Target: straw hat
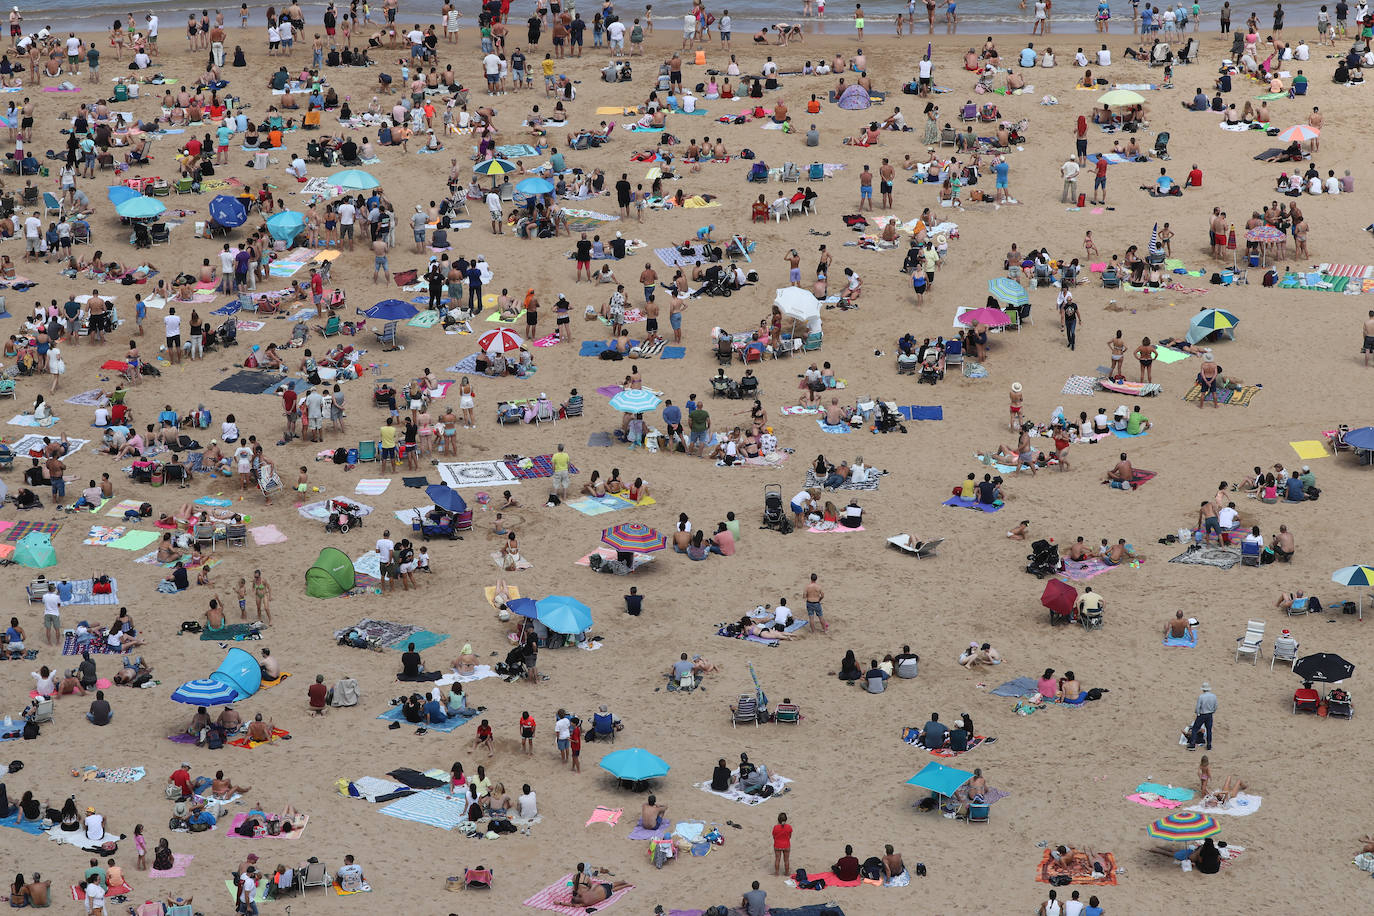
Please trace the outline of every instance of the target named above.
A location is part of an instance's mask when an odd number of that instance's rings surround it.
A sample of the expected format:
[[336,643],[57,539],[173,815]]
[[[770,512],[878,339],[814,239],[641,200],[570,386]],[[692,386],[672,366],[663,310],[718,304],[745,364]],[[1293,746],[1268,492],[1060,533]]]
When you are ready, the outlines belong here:
[[1023,389],[1022,384],[1018,382],[1014,382],[1011,387],[1012,392],[1020,393]]

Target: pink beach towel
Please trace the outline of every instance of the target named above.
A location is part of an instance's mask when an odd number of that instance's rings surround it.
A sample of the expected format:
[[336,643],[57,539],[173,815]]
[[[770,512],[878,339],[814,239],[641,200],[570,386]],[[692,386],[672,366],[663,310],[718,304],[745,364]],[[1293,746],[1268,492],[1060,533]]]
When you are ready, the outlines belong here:
[[[570,885],[573,875],[569,873],[557,882],[524,901],[523,905],[538,909],[567,914],[567,916],[582,916],[587,912],[587,907],[570,904],[571,890]],[[633,889],[632,885],[615,892],[607,899],[595,905],[597,911],[603,911]]]
[[1141,805],[1153,808],[1170,809],[1180,807],[1183,803],[1157,797],[1153,798],[1147,798],[1139,793],[1133,793],[1124,796],[1129,800]]
[[612,809],[602,806],[598,806],[593,812],[585,826],[589,826],[595,823],[606,823],[613,826],[617,823],[623,812],[623,809]]
[[174,853],[174,863],[172,868],[167,870],[150,869],[149,876],[154,879],[186,877],[188,867],[194,856],[189,854],[179,853]]

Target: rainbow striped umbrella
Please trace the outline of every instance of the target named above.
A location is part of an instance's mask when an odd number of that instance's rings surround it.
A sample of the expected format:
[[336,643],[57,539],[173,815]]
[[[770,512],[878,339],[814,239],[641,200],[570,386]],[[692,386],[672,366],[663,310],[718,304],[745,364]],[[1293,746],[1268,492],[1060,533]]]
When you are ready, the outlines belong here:
[[1220,828],[1214,818],[1201,812],[1182,811],[1171,814],[1157,820],[1147,828],[1147,834],[1152,838],[1174,842],[1190,842],[1214,836],[1220,832]]
[[653,528],[641,523],[635,522],[622,524],[603,530],[602,542],[618,550],[646,553],[662,550],[666,547],[667,539]]

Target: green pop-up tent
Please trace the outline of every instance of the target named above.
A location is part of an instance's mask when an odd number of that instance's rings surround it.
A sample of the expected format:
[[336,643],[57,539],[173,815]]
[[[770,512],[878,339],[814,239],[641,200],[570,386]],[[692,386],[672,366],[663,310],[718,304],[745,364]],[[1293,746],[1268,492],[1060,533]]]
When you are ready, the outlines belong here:
[[322,599],[337,597],[350,591],[355,586],[355,572],[352,562],[346,554],[336,548],[326,547],[320,553],[316,561],[306,572],[306,591],[309,596]]
[[26,535],[17,542],[12,559],[15,563],[31,568],[39,569],[53,567],[58,563],[49,533],[34,531]]

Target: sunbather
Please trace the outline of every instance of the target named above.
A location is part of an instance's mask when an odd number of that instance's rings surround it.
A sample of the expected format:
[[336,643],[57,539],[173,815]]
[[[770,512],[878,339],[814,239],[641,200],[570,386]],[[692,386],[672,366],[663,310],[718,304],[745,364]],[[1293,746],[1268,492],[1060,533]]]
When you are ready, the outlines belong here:
[[629,882],[619,881],[611,883],[592,883],[574,889],[570,898],[573,905],[584,906],[593,905],[608,899],[614,894],[630,886]]
[[1241,793],[1247,788],[1247,784],[1239,776],[1233,775],[1227,777],[1222,787],[1204,796],[1201,803],[1202,807],[1208,808],[1215,807],[1219,808],[1225,806],[1228,802]]

